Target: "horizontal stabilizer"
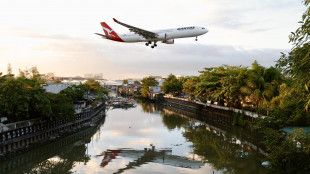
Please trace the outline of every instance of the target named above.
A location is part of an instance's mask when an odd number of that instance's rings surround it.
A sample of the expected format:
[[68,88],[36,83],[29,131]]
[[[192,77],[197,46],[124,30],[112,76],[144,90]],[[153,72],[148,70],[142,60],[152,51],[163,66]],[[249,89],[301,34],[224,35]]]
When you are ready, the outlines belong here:
[[94,33],[94,34],[107,38],[108,38],[110,37],[99,33]]

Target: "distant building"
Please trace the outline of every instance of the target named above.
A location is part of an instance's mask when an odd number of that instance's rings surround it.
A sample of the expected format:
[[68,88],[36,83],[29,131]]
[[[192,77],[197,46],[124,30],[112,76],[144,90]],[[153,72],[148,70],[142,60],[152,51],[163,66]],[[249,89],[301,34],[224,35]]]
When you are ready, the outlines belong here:
[[94,75],[92,74],[84,74],[84,78],[94,78]]
[[148,97],[151,101],[152,100],[158,101],[163,99],[163,93],[161,91],[160,86],[150,86],[149,89]]
[[95,79],[103,79],[103,73],[97,73],[99,74],[94,74],[93,77]]

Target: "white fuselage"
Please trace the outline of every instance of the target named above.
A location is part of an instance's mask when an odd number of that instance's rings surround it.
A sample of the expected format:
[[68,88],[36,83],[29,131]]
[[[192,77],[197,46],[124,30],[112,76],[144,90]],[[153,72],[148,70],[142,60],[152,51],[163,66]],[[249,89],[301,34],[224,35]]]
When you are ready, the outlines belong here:
[[119,37],[125,42],[136,42],[161,41],[166,41],[168,40],[180,38],[195,37],[202,35],[208,32],[208,30],[203,27],[200,27],[197,26],[193,27],[185,27],[181,28],[167,29],[163,30],[151,31],[157,34],[157,37],[155,38],[151,38],[147,39],[140,35],[135,33],[133,33],[119,34]]

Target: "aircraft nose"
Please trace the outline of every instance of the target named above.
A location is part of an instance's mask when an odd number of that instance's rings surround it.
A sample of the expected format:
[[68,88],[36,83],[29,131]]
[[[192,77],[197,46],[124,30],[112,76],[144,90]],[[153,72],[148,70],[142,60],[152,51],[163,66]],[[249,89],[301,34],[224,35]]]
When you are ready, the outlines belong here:
[[210,31],[207,29],[205,29],[205,33],[208,33]]

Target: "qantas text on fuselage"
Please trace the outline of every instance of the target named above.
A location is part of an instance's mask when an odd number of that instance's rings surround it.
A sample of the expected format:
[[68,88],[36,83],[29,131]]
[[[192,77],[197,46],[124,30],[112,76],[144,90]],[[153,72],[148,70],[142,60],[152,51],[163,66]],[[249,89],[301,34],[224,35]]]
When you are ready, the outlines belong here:
[[203,27],[196,26],[186,27],[177,28],[161,30],[154,31],[150,31],[138,28],[121,22],[113,18],[113,20],[117,23],[126,27],[132,32],[130,33],[122,34],[118,34],[112,29],[104,22],[101,22],[101,26],[105,34],[94,33],[101,36],[105,39],[121,42],[127,42],[131,43],[138,42],[146,42],[146,46],[147,46],[153,43],[154,44],[150,47],[152,48],[156,47],[158,41],[163,43],[170,44],[174,44],[174,39],[192,37],[196,37],[196,42],[198,36],[205,34],[209,31]]

